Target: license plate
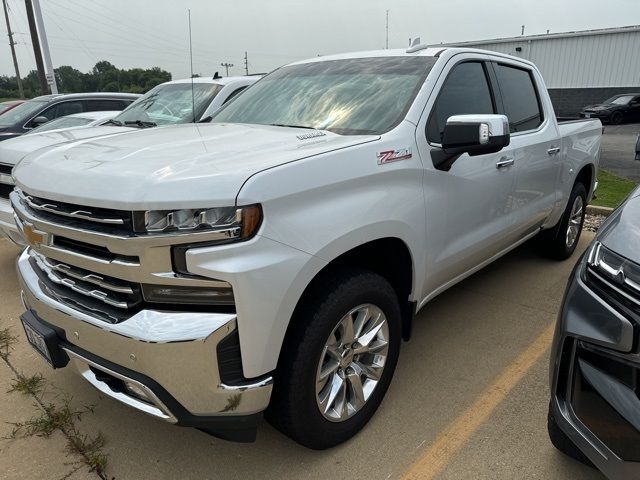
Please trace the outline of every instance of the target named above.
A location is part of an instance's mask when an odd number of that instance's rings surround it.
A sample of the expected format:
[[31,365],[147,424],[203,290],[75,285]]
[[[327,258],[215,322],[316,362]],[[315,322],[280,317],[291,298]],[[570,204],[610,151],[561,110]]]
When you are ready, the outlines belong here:
[[585,118],[591,118],[591,114],[590,113],[586,113],[585,116]]
[[23,321],[23,326],[29,343],[40,355],[44,357],[47,362],[51,365],[53,364],[49,350],[45,341],[44,336],[39,333],[35,330],[27,323]]

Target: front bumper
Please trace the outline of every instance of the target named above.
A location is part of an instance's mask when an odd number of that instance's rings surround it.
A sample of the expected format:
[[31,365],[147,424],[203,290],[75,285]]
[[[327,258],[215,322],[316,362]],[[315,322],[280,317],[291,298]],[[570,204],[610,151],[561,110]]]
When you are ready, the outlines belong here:
[[[23,301],[28,312],[38,320],[56,330],[61,345],[84,378],[105,394],[132,407],[166,421],[180,425],[200,428],[224,438],[243,441],[255,438],[256,416],[268,406],[272,387],[272,377],[266,376],[235,385],[227,385],[222,382],[218,364],[217,349],[222,340],[234,333],[237,327],[235,314],[180,312],[142,310],[124,322],[111,324],[78,311],[56,300],[55,295],[39,278],[29,261],[30,254],[27,249],[19,258],[17,264]],[[109,376],[139,383],[157,399],[146,403],[127,393],[110,387]]]
[[634,336],[640,320],[634,313],[620,308],[580,275],[583,264],[581,260],[571,276],[559,318],[551,358],[551,408],[558,425],[574,443],[610,480],[640,478],[640,360]]
[[14,220],[14,214],[9,200],[2,197],[0,197],[0,236],[1,236],[22,247],[26,246],[24,240],[19,232]]

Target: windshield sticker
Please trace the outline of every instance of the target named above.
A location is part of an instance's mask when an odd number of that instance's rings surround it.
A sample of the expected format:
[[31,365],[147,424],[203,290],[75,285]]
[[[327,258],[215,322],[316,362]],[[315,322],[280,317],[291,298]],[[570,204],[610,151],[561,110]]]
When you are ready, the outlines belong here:
[[412,158],[412,150],[409,148],[404,148],[402,149],[384,151],[377,154],[378,162],[379,165],[385,164],[397,161],[404,160]]

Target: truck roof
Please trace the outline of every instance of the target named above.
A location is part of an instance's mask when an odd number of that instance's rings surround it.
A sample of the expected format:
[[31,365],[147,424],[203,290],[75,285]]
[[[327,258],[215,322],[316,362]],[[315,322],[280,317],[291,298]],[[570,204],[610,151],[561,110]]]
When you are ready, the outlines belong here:
[[390,49],[353,52],[316,57],[291,63],[291,65],[337,60],[365,58],[425,56],[438,57],[445,54],[449,56],[465,53],[474,53],[480,55],[488,55],[496,56],[533,66],[533,63],[519,57],[492,51],[474,48],[437,46],[423,44],[405,49]]

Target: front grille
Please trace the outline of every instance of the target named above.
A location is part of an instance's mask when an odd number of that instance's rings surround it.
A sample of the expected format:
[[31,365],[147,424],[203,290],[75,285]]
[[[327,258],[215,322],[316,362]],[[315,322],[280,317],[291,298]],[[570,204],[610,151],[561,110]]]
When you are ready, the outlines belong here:
[[[632,408],[626,410],[619,405],[618,410],[610,403],[614,391],[616,399],[613,403],[621,401],[629,407],[640,405],[639,391],[640,365],[631,362],[628,358],[615,356],[605,351],[580,342],[576,354],[575,373],[572,388],[573,392],[571,401],[575,414],[583,424],[611,450],[624,461],[640,462],[640,431],[634,426],[636,414],[640,413]],[[585,374],[584,368],[596,381],[592,384]]]
[[60,236],[55,236],[53,240],[53,245],[55,246],[71,252],[78,253],[107,261],[118,261],[124,263],[135,264],[139,264],[139,257],[135,256],[128,256],[115,254],[113,253],[105,247],[99,246]]
[[75,308],[95,314],[112,323],[117,323],[128,318],[139,310],[143,301],[140,285],[93,273],[77,267],[58,262],[33,251],[31,251],[31,263],[41,280],[54,295],[59,300]]
[[3,183],[0,183],[0,197],[7,199],[9,198],[10,193],[14,190],[14,186],[12,185],[7,184]]
[[89,207],[44,199],[19,192],[20,199],[24,205],[40,218],[65,226],[105,233],[124,235],[133,235],[133,228],[132,213],[127,211],[93,207]]

